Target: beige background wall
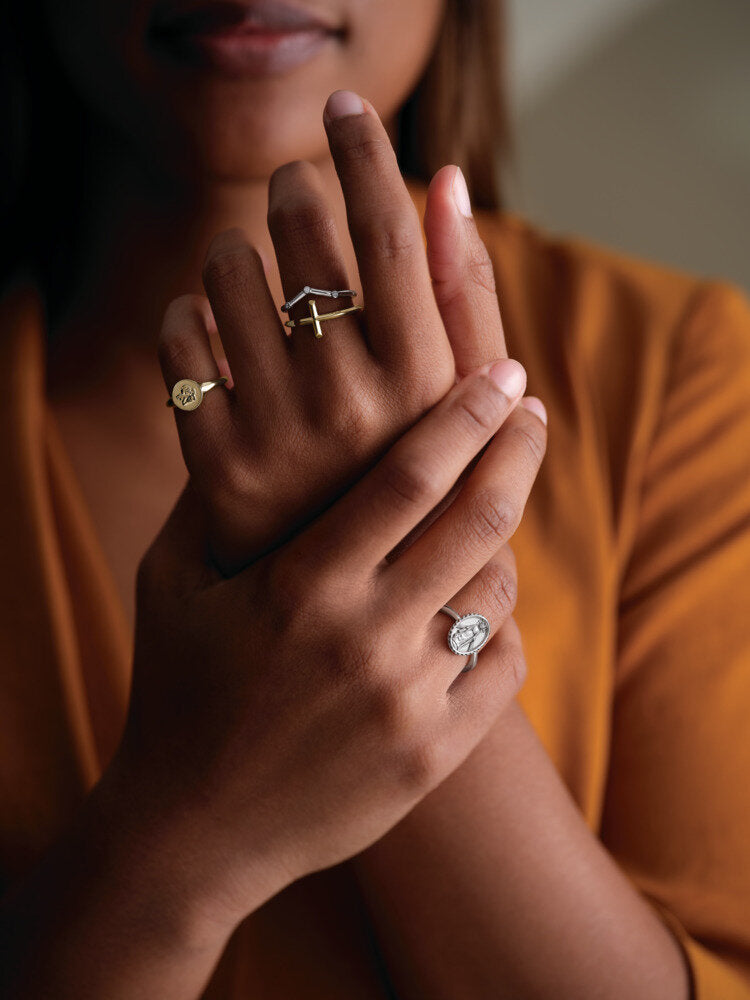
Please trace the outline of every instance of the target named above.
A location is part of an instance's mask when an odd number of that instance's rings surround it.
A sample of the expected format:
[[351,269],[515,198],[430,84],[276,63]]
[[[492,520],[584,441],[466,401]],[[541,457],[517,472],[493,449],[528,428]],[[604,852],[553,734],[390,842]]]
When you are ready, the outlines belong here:
[[515,166],[504,180],[510,206],[553,231],[578,233],[620,249],[700,273],[731,278],[750,291],[750,0],[508,0],[510,87],[517,145]]

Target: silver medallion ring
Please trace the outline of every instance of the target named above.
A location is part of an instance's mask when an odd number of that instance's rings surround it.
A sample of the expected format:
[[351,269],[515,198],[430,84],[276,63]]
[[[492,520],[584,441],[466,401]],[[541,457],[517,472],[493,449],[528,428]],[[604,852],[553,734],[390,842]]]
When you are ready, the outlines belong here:
[[454,623],[449,630],[447,637],[447,643],[452,652],[458,655],[469,655],[469,661],[461,672],[467,672],[476,666],[478,653],[486,644],[490,636],[490,622],[482,615],[475,612],[461,616],[448,605],[444,605],[440,610],[453,619]]
[[286,301],[281,307],[282,311],[287,312],[299,301],[308,295],[321,295],[336,299],[343,296],[353,297],[357,294],[355,290],[348,289],[340,290],[330,290],[314,288],[306,285],[299,293],[292,298]]
[[201,404],[205,393],[218,386],[224,385],[227,381],[227,376],[222,376],[215,379],[200,382],[190,379],[181,379],[173,386],[170,397],[165,404],[186,411],[196,410]]

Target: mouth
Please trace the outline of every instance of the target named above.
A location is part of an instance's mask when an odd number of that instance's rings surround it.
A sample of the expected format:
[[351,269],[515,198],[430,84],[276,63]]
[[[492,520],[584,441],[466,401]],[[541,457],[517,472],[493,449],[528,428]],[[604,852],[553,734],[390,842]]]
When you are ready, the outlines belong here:
[[157,54],[181,65],[212,70],[231,76],[266,76],[286,72],[313,58],[322,48],[343,37],[343,26],[303,7],[280,0],[164,0],[156,8],[149,27],[149,41]]

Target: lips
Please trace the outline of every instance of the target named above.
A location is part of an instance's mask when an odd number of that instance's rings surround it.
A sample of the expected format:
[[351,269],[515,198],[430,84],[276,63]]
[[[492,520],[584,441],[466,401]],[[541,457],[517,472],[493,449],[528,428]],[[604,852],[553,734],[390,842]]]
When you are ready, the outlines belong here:
[[237,0],[198,0],[182,3],[177,0],[165,0],[154,12],[149,31],[150,40],[157,53],[184,65],[214,70],[232,75],[263,76],[290,70],[311,58],[324,46],[342,36],[342,26],[306,9],[278,0]]

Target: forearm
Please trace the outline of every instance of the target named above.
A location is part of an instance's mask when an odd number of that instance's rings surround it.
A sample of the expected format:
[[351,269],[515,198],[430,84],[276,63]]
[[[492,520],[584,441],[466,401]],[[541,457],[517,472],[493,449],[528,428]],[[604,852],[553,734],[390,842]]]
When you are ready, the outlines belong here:
[[391,832],[354,861],[397,992],[405,1000],[453,1000],[457,995],[470,1000],[507,997],[572,998],[595,996],[615,1000],[686,1000],[689,994],[688,973],[679,945],[588,828],[518,704],[514,703],[471,757]]
[[[218,904],[214,905],[204,866],[196,856],[184,829],[179,832],[149,807],[148,800],[106,776],[87,801],[74,826],[26,880],[7,895],[0,906],[0,993],[22,999],[49,995],[58,998],[125,1000],[156,995],[162,1000],[185,1000],[199,996],[215,965],[233,928]],[[259,893],[258,906],[267,893]]]

